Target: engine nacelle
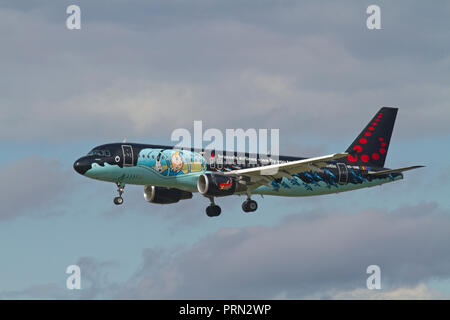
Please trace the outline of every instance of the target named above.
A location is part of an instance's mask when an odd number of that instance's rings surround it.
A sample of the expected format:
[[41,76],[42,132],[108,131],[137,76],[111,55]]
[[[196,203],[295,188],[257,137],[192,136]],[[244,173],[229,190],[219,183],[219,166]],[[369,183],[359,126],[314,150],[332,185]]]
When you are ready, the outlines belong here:
[[163,204],[167,204],[176,203],[181,200],[190,199],[194,196],[191,194],[193,193],[174,188],[159,187],[147,185],[144,189],[144,196],[145,200],[152,203]]
[[246,191],[246,186],[239,184],[235,178],[227,176],[220,174],[214,174],[207,173],[199,176],[197,183],[197,188],[199,192],[203,195],[208,196],[213,196],[218,197],[231,195],[237,192]]

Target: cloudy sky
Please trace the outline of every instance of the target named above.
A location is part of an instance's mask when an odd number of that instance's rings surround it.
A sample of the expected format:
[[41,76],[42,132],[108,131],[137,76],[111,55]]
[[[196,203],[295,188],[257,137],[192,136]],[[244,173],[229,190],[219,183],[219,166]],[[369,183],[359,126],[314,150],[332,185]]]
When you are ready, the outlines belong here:
[[[0,223],[0,298],[153,298],[190,298],[336,299],[450,298],[450,161],[450,104],[450,2],[434,1],[432,6],[421,1],[266,1],[157,0],[147,1],[42,1],[0,1],[0,138],[3,150],[0,159],[1,196]],[[311,156],[344,151],[376,111],[384,105],[400,108],[386,165],[392,167],[422,164],[427,168],[406,173],[404,181],[344,194],[307,198],[258,198],[259,208],[256,214],[242,214],[240,197],[220,198],[221,218],[210,219],[203,213],[208,201],[200,196],[174,205],[160,206],[144,202],[141,187],[127,186],[124,206],[117,207],[111,202],[117,191],[114,185],[86,179],[73,171],[72,163],[96,145],[124,140],[147,143],[170,143],[171,132],[177,128],[193,129],[193,120],[202,120],[204,128],[279,128],[281,154]],[[82,290],[66,290],[66,267],[75,263],[82,269]],[[373,264],[381,267],[382,290],[366,289],[366,267]],[[81,30],[66,29],[66,8],[73,3],[81,7]],[[373,3],[381,7],[381,30],[366,29],[366,8]]]

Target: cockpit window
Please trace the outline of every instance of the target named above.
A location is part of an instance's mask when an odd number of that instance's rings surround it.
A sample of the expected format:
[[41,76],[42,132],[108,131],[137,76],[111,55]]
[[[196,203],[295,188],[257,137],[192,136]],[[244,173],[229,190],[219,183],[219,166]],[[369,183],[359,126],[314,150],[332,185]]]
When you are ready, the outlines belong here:
[[104,156],[104,152],[101,150],[93,150],[87,154],[89,155],[87,156]]
[[109,157],[111,155],[109,150],[93,150],[88,153],[88,156],[105,156]]

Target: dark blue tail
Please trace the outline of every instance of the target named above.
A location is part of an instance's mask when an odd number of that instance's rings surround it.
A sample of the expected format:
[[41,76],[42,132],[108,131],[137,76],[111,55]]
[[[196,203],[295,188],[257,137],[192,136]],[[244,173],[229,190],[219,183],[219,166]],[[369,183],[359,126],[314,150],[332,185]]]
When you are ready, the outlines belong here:
[[349,155],[347,158],[347,163],[350,164],[364,166],[379,167],[383,168],[384,166],[397,113],[398,109],[399,108],[383,107],[376,114],[346,151]]

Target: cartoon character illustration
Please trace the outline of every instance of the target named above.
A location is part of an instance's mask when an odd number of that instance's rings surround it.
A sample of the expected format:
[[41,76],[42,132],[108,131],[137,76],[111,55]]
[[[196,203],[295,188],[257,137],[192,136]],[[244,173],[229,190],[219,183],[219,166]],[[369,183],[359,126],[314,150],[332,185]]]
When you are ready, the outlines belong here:
[[168,165],[168,161],[169,157],[164,154],[164,150],[160,149],[152,149],[148,148],[150,149],[145,149],[141,150],[138,160],[138,165],[142,165],[153,169],[160,174],[164,174],[164,172],[167,172]]
[[194,152],[169,149],[153,149],[149,148],[147,149],[142,149],[139,154],[138,159],[138,165],[146,166],[153,169],[160,174],[164,176],[171,176],[193,172],[199,172],[207,170],[206,163],[202,156]]
[[171,159],[172,167],[172,171],[177,172],[181,171],[183,168],[183,160],[179,152],[178,151],[173,154],[172,155]]
[[162,165],[162,175],[168,176],[172,176],[185,173],[185,170],[187,173],[187,165],[184,164],[182,153],[180,151],[168,150],[164,150],[162,155],[162,159],[165,161],[166,165]]
[[160,173],[162,172],[161,157],[162,152],[160,152],[157,157],[156,160],[156,162],[154,166],[154,169]]

